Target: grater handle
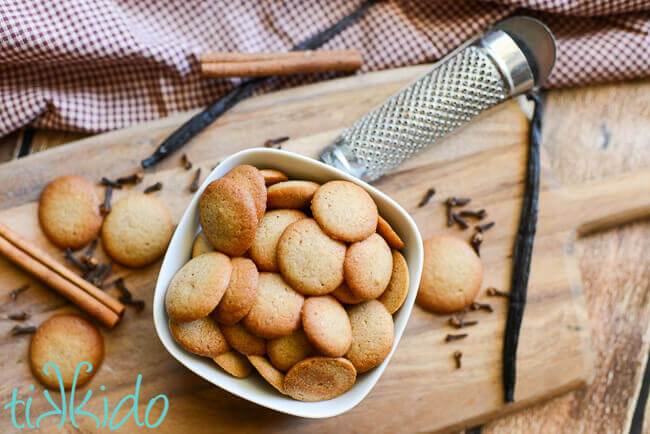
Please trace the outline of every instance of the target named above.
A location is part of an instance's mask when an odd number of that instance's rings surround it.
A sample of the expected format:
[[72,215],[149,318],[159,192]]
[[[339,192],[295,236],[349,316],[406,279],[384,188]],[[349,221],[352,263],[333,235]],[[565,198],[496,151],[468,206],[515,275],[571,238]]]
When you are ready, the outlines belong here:
[[366,181],[373,181],[385,174],[421,150],[435,143],[485,111],[512,97],[533,89],[540,81],[536,60],[523,42],[509,32],[498,28],[461,47],[440,61],[428,72],[414,81],[342,132],[320,155],[321,160]]

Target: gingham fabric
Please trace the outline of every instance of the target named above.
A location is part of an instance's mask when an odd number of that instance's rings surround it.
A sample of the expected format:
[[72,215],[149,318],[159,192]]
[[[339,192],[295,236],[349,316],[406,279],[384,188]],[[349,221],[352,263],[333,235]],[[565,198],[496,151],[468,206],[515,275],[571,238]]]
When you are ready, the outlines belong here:
[[[228,91],[237,80],[201,79],[199,75],[199,53],[211,51],[241,51],[252,52],[285,50],[338,20],[359,6],[362,0],[307,1],[303,0],[210,0],[206,1],[136,0],[56,0],[5,0],[0,3],[0,136],[27,124],[37,127],[76,131],[97,132],[120,128],[209,104]],[[518,14],[533,15],[548,24],[558,39],[558,60],[547,87],[563,87],[650,76],[650,0],[392,0],[378,3],[360,20],[327,43],[323,49],[358,48],[366,61],[360,73],[436,60],[464,41],[501,19]],[[323,74],[273,78],[260,92],[331,78],[339,74]]]

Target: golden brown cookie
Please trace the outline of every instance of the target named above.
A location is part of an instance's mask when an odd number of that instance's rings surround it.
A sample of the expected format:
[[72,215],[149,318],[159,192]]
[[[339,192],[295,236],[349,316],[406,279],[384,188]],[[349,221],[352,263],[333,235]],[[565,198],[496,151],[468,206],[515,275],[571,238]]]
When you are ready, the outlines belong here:
[[376,300],[372,300],[350,307],[348,313],[352,329],[352,344],[345,357],[351,361],[358,373],[363,373],[380,364],[388,355],[392,348],[394,340],[394,327],[392,317],[383,304]]
[[255,238],[248,252],[250,256],[258,267],[260,271],[278,271],[277,256],[277,245],[280,237],[288,225],[296,221],[307,217],[303,212],[291,209],[283,209],[270,211],[264,215],[258,226]]
[[279,268],[283,276],[291,286],[300,292],[307,295],[323,295],[333,291],[343,282],[343,263],[345,259],[346,248],[345,244],[332,239],[325,234],[314,219],[303,219],[293,223],[286,228],[279,240],[277,250],[277,256]]
[[250,193],[255,203],[258,221],[262,218],[266,210],[266,206],[267,198],[265,182],[264,178],[258,169],[249,165],[239,165],[230,170],[224,177],[234,180],[244,186]]
[[265,340],[251,333],[239,323],[232,325],[221,324],[221,329],[228,343],[236,350],[245,355],[264,355],[266,351],[266,344]]
[[170,331],[174,339],[186,350],[198,355],[209,357],[214,357],[230,350],[229,346],[216,321],[207,316],[191,322],[177,323],[170,319],[169,322]]
[[272,364],[281,371],[285,372],[293,366],[297,362],[315,354],[315,350],[309,342],[303,330],[298,330],[293,333],[267,342],[267,354]]
[[168,210],[164,203],[154,196],[143,194],[132,194],[122,198],[114,204],[111,211],[106,218],[102,228],[102,237],[103,245],[110,257],[119,263],[128,267],[141,267],[151,264],[165,253],[173,232],[173,224]]
[[332,357],[339,357],[345,355],[351,345],[352,337],[352,332],[350,322],[347,313],[341,304],[333,296],[318,296],[316,297],[310,297],[305,300],[302,310],[302,321],[303,329],[310,342],[321,354]]
[[199,214],[199,220],[206,237],[217,250],[232,256],[240,256],[250,247],[256,233],[258,221],[255,201],[247,189],[239,183],[227,178],[221,178],[210,183],[201,195],[198,208]]
[[274,184],[288,180],[288,177],[283,173],[277,170],[271,169],[261,169],[260,172],[265,180],[265,184],[267,187]]
[[345,358],[314,357],[297,362],[287,373],[284,378],[283,389],[286,394],[297,400],[312,402],[332,399],[348,391],[354,384],[356,380],[356,370],[352,363]]
[[314,217],[318,223],[328,235],[336,239],[347,242],[355,242],[364,240],[376,231],[378,220],[378,212],[377,207],[370,195],[361,187],[351,182],[338,180],[328,182],[320,187],[313,196],[311,208]]
[[365,300],[352,294],[352,293],[347,285],[343,283],[330,294],[335,297],[339,302],[346,304],[357,304]]
[[379,235],[375,233],[365,240],[351,244],[348,248],[346,253],[344,265],[344,271],[345,281],[352,293],[357,297],[366,300],[372,299],[381,295],[387,287],[391,277],[393,264],[391,251],[385,240]]
[[281,393],[284,394],[283,390],[284,374],[275,368],[265,357],[261,356],[247,356],[249,361],[255,368],[262,377],[272,386]]
[[205,236],[203,232],[199,232],[195,239],[192,250],[192,258],[200,255],[205,253],[214,252],[215,250],[212,245]]
[[80,386],[88,382],[97,371],[104,357],[104,343],[101,335],[95,326],[78,315],[70,314],[62,314],[53,316],[41,324],[33,335],[30,343],[29,354],[30,366],[35,377],[45,386],[52,389],[58,389],[59,385],[57,377],[52,366],[45,366],[49,363],[56,365],[60,371],[62,383],[66,389],[70,389],[73,384],[76,369],[81,362],[89,362],[92,366],[92,371],[86,372],[89,366],[83,365],[79,371],[76,385]]
[[395,313],[402,305],[407,297],[409,289],[409,274],[407,262],[400,252],[394,249],[392,253],[393,259],[393,268],[391,278],[387,288],[384,292],[378,299],[387,309],[391,314]]
[[39,203],[39,218],[42,229],[50,241],[59,247],[77,249],[87,244],[97,237],[102,224],[102,217],[99,211],[100,200],[97,195],[93,184],[84,178],[73,175],[68,175],[56,179],[46,186],[41,195]]
[[423,270],[419,289],[416,300],[421,307],[439,313],[449,313],[461,310],[471,305],[481,286],[483,278],[483,267],[480,259],[468,243],[458,238],[447,235],[438,235],[430,238],[424,242],[424,259]]
[[167,313],[174,322],[190,322],[206,316],[216,307],[226,290],[232,271],[231,260],[225,255],[218,252],[211,252],[193,258],[180,269],[173,277],[166,292],[165,305]]
[[257,295],[254,305],[248,314],[242,321],[244,326],[253,333],[266,339],[272,339],[287,335],[298,329],[300,325],[300,312],[305,298],[287,284],[280,274],[275,273],[261,272],[259,278]]
[[267,188],[267,205],[269,209],[277,209],[281,208],[296,209],[303,209],[308,207],[314,194],[320,185],[314,182],[298,180],[293,180],[276,183]]
[[212,358],[218,366],[231,375],[238,378],[245,378],[249,376],[252,371],[252,366],[248,360],[247,357],[235,351],[229,351]]
[[255,265],[250,259],[238,257],[231,260],[232,268],[232,272],[228,286],[221,300],[211,315],[219,322],[225,324],[235,324],[248,314],[255,301],[259,278],[259,274]]
[[402,240],[399,236],[393,229],[387,221],[380,216],[378,217],[377,232],[384,238],[391,248],[399,250],[403,249],[405,245]]

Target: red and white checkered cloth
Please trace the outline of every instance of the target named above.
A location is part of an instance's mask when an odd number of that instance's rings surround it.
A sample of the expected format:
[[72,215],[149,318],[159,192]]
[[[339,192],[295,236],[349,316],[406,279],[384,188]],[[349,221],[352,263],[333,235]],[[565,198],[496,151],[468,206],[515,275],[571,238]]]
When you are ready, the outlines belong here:
[[[211,51],[276,51],[285,50],[333,23],[359,6],[363,0],[331,0],[324,2],[297,0],[233,0],[229,1],[113,0],[78,1],[4,0],[0,5],[0,136],[27,124],[45,128],[90,132],[106,131],[207,105],[225,93],[236,80],[201,79],[199,75],[199,53]],[[376,4],[363,18],[327,43],[324,49],[359,48],[365,60],[362,72],[433,61],[498,20],[517,14],[533,15],[548,24],[558,39],[558,60],[547,87],[563,87],[650,76],[650,0],[393,0]],[[275,78],[262,91],[331,78],[337,73]]]

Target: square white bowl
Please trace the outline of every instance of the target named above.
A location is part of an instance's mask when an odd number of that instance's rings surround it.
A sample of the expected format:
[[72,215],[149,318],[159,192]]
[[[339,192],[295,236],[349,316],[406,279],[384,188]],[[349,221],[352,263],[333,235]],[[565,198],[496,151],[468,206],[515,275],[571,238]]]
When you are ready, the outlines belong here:
[[[195,195],[176,228],[163,261],[154,293],[153,310],[155,329],[164,346],[171,355],[187,368],[211,383],[237,396],[271,409],[292,415],[310,418],[332,417],[348,411],[362,401],[378,381],[390,360],[401,338],[412,310],[419,284],[423,263],[423,250],[421,237],[414,221],[405,210],[389,197],[373,187],[335,168],[310,158],[277,149],[255,148],[236,153],[222,162],[211,172]],[[395,336],[393,347],[389,355],[379,366],[358,376],[355,384],[349,391],[333,399],[319,402],[301,402],[280,394],[256,375],[243,379],[235,378],[224,372],[209,358],[201,357],[188,352],[178,345],[170,334],[164,300],[167,288],[173,276],[190,258],[193,242],[200,227],[197,208],[199,197],[209,183],[221,177],[234,167],[243,164],[249,164],[259,168],[270,168],[282,171],[292,179],[304,179],[322,183],[336,179],[348,180],[361,186],[373,197],[382,216],[389,222],[405,243],[405,247],[402,251],[409,266],[410,284],[408,296],[402,307],[394,314]]]

